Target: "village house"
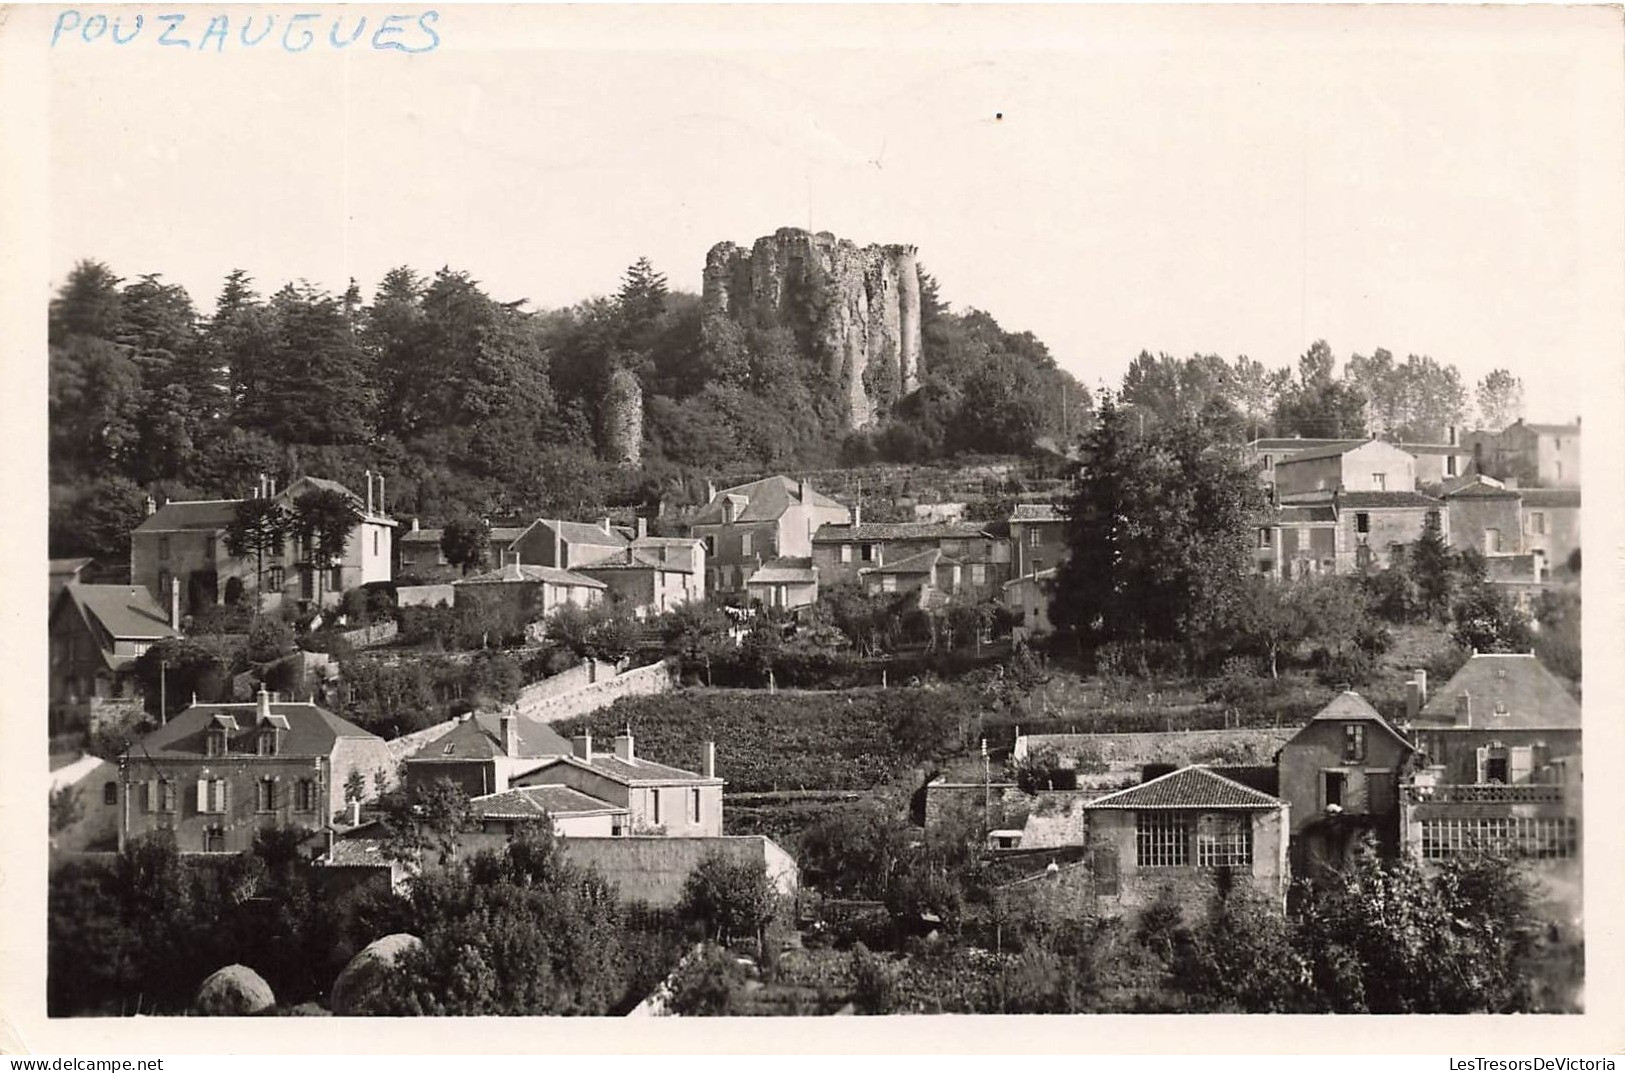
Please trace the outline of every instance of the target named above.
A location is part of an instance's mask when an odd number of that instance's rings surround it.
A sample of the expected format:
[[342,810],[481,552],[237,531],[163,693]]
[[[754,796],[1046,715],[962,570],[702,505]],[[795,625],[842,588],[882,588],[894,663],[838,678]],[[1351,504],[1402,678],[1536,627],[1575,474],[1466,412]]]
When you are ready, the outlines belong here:
[[1320,573],[1350,574],[1370,569],[1386,569],[1392,562],[1396,548],[1419,540],[1431,519],[1438,522],[1443,537],[1448,541],[1449,525],[1444,502],[1413,491],[1348,491],[1338,488],[1327,491],[1297,493],[1285,498],[1256,529],[1255,565],[1260,573],[1288,580]]
[[608,588],[608,595],[618,607],[629,609],[639,618],[661,614],[691,602],[703,602],[706,595],[705,547],[702,541],[692,538],[646,536],[646,519],[638,518],[638,534],[624,550],[577,568],[579,573],[603,582]]
[[1280,502],[1289,502],[1288,497],[1304,493],[1337,491],[1352,492],[1410,492],[1415,490],[1417,482],[1415,457],[1393,445],[1375,439],[1352,443],[1342,442],[1296,452],[1280,460],[1275,466],[1274,486]]
[[1519,490],[1520,520],[1524,550],[1541,557],[1549,568],[1541,574],[1567,578],[1574,573],[1573,560],[1581,546],[1580,518],[1581,494],[1579,487],[1569,488],[1524,488]]
[[675,836],[718,836],[722,834],[722,779],[716,777],[714,744],[705,744],[699,773],[637,757],[632,733],[616,735],[608,752],[595,749],[590,732],[574,737],[571,754],[550,760],[510,780],[510,789],[541,786],[566,786],[626,811],[626,834],[658,833]]
[[1242,447],[1242,460],[1245,465],[1258,466],[1258,480],[1267,488],[1275,488],[1276,467],[1284,460],[1304,451],[1335,447],[1354,447],[1366,442],[1362,439],[1339,439],[1293,437],[1257,438]]
[[57,595],[48,618],[49,661],[48,682],[49,726],[52,734],[75,728],[93,729],[102,723],[140,712],[144,703],[133,673],[133,663],[155,643],[181,635],[176,627],[178,611],[173,605],[168,615],[145,588],[128,585],[91,585],[68,582]]
[[1337,568],[1338,516],[1330,500],[1320,503],[1276,506],[1258,529],[1255,550],[1255,564],[1259,573],[1279,579],[1297,579],[1320,573],[1334,573]]
[[406,790],[415,796],[444,778],[471,797],[504,793],[514,773],[531,770],[544,761],[571,753],[571,743],[543,722],[512,712],[476,712],[465,714],[451,731],[429,742],[405,760]]
[[779,557],[762,563],[746,577],[745,596],[751,604],[774,610],[787,611],[816,604],[819,594],[819,581],[818,572],[810,557]]
[[[147,589],[158,601],[168,600],[174,582],[179,584],[184,612],[193,615],[207,606],[234,601],[242,594],[254,592],[259,566],[257,556],[231,557],[224,537],[244,499],[169,502],[159,509],[149,500],[149,514],[131,533],[131,582]],[[277,492],[274,482],[263,481],[254,498],[272,498],[290,510],[301,495],[318,490],[338,491],[350,499],[359,516],[342,552],[330,563],[315,563],[313,548],[293,534],[287,535],[280,552],[265,555],[263,593],[267,609],[287,600],[313,602],[320,586],[324,605],[337,604],[345,591],[367,584],[392,580],[394,521],[382,511],[383,480],[368,473],[365,500],[334,481],[304,475]]]
[[573,570],[621,555],[632,545],[630,538],[605,518],[596,523],[590,523],[553,519],[538,519],[525,528],[509,547],[510,562],[520,562],[566,570]]
[[1019,503],[1008,520],[1010,536],[1013,578],[1028,577],[1044,570],[1058,566],[1067,554],[1066,525],[1061,509],[1053,503]]
[[608,587],[603,581],[570,570],[513,562],[504,567],[457,581],[453,585],[456,607],[474,607],[511,614],[527,623],[543,620],[561,607],[572,606],[584,609],[598,606],[603,600]]
[[1020,622],[1012,627],[1013,640],[1026,641],[1036,636],[1049,633],[1052,627],[1049,617],[1050,589],[1054,582],[1056,568],[1052,567],[1034,574],[1011,579],[1003,584],[1002,602],[1006,608],[1019,617]]
[[1218,885],[1229,884],[1254,890],[1283,908],[1290,879],[1287,856],[1290,825],[1288,803],[1200,765],[1192,765],[1089,801],[1082,809],[1087,814],[1090,877],[1097,900],[1120,908],[1143,909],[1167,892],[1182,906],[1197,912]]
[[83,582],[87,580],[84,576],[85,569],[94,561],[90,558],[68,558],[64,559],[50,559],[49,564],[49,593],[50,603],[54,604],[57,595],[67,584]]
[[1344,691],[1327,704],[1284,745],[1277,757],[1279,794],[1290,806],[1289,856],[1295,876],[1318,879],[1347,865],[1362,836],[1374,835],[1381,853],[1396,857],[1400,843],[1399,787],[1414,751],[1409,741],[1356,692]]
[[1420,754],[1418,771],[1402,788],[1402,837],[1406,851],[1426,863],[1443,862],[1458,854],[1494,849],[1514,852],[1530,862],[1548,903],[1578,919],[1581,908],[1582,829],[1581,708],[1562,683],[1531,654],[1476,654],[1430,698],[1423,678],[1411,684],[1412,734]]
[[1526,487],[1578,487],[1580,483],[1580,418],[1571,424],[1532,424],[1520,419],[1499,432],[1483,430],[1468,434],[1468,444],[1473,453],[1475,469],[1481,473]]
[[1473,470],[1473,459],[1470,446],[1462,443],[1459,431],[1454,425],[1447,428],[1446,443],[1400,441],[1395,445],[1413,458],[1415,465],[1415,481],[1418,489],[1436,489],[1448,482],[1466,475]]
[[[462,572],[448,562],[442,549],[443,528],[420,528],[418,518],[413,518],[409,528],[396,538],[397,555],[396,572],[397,576],[410,576],[422,582],[453,580]],[[520,560],[513,546],[527,527],[495,525],[488,529],[488,554],[490,565],[499,568]]]
[[391,755],[384,740],[311,703],[275,702],[262,687],[256,702],[241,704],[193,704],[134,745],[120,757],[119,845],[156,830],[172,830],[178,849],[185,852],[246,852],[261,829],[289,827],[323,829],[344,809],[351,782],[358,783],[362,800],[376,797],[393,774]]
[[887,564],[864,569],[860,575],[864,592],[870,596],[899,593],[917,593],[919,608],[940,608],[962,593],[965,569],[959,561],[948,556],[939,549],[933,548]]
[[527,824],[547,822],[555,835],[563,837],[621,837],[627,834],[630,824],[630,809],[623,805],[617,805],[563,785],[541,785],[516,788],[472,798],[469,806],[477,819],[481,833],[497,835],[506,840]]
[[813,535],[812,558],[824,586],[856,580],[863,574],[935,550],[962,565],[960,591],[982,598],[998,596],[1009,577],[1011,554],[1008,538],[996,534],[984,523],[956,521],[921,521],[902,523],[863,523],[856,511],[854,525],[824,525]]
[[[755,579],[762,592],[749,594],[769,606],[799,606],[809,589],[816,600],[817,575],[813,571],[813,533],[826,524],[850,525],[852,512],[844,505],[814,489],[808,480],[794,481],[782,474],[715,492],[691,522],[692,535],[703,542],[706,554],[708,591],[719,594],[747,593],[748,583],[762,568],[770,567],[770,575]],[[785,604],[773,604],[762,596],[786,599]]]

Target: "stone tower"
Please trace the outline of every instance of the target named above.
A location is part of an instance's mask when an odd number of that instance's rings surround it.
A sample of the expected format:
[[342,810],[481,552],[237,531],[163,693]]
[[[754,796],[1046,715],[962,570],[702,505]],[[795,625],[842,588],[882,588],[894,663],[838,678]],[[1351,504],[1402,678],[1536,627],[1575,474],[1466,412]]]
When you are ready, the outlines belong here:
[[608,460],[623,466],[635,468],[641,464],[641,447],[643,432],[643,405],[642,388],[635,374],[624,367],[618,365],[609,379],[603,402],[602,422],[604,433],[605,456]]

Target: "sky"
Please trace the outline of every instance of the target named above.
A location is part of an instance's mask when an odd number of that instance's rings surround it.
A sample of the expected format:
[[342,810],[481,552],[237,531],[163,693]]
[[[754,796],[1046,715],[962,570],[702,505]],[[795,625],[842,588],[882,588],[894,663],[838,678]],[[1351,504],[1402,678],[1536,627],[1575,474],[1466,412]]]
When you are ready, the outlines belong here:
[[[525,10],[448,6],[432,24],[440,45],[421,54],[357,47],[241,47],[239,8],[224,52],[158,47],[152,30],[125,47],[67,32],[49,54],[49,272],[55,287],[79,258],[101,259],[126,278],[153,271],[183,285],[207,313],[229,269],[244,267],[267,292],[300,277],[339,291],[354,276],[368,295],[389,266],[466,269],[496,297],[551,308],[614,291],[627,264],[645,255],[680,289],[697,290],[707,248],[798,225],[865,242],[912,243],[949,302],[988,310],[1008,329],[1033,331],[1084,384],[1114,386],[1140,350],[1249,356],[1279,367],[1324,337],[1340,357],[1381,347],[1455,363],[1469,384],[1500,365],[1523,378],[1530,419],[1564,420],[1581,411],[1588,361],[1619,359],[1619,340],[1588,315],[1598,281],[1596,197],[1620,200],[1614,157],[1599,153],[1589,76],[1597,10],[1050,8],[602,9]],[[374,26],[391,8],[346,8],[343,32],[368,13]],[[209,8],[197,11],[176,36],[197,38]]]

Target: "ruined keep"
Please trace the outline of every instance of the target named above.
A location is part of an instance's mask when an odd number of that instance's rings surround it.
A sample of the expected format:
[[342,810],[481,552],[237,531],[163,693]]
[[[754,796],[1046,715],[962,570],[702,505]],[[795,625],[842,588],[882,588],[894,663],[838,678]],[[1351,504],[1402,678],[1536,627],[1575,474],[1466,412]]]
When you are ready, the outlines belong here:
[[757,240],[748,251],[728,242],[718,243],[708,253],[703,280],[703,314],[708,336],[719,317],[749,329],[790,328],[808,360],[818,362],[821,374],[837,385],[848,406],[848,428],[860,428],[878,423],[897,400],[918,387],[921,346],[919,273],[915,247],[904,245],[859,246],[828,233],[785,228]]
[[635,468],[641,464],[641,449],[643,434],[643,399],[641,386],[635,374],[624,367],[617,367],[611,375],[604,395],[602,417],[605,459],[619,465]]

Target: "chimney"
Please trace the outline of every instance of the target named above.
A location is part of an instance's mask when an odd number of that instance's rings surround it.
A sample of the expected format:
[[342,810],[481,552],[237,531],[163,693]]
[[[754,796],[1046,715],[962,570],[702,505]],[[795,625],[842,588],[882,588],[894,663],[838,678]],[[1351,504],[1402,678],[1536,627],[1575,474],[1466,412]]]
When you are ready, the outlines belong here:
[[707,478],[706,485],[706,502],[708,503],[716,498],[716,490],[714,482]]
[[374,488],[372,471],[370,469],[363,472],[366,485],[366,512],[369,516],[374,513],[373,506],[373,492]]
[[180,625],[180,582],[178,577],[170,579],[169,605],[169,623],[172,629],[179,631]]
[[519,737],[517,716],[513,714],[504,714],[500,720],[500,726],[504,751],[508,757],[513,758],[519,756]]
[[1428,699],[1428,674],[1425,669],[1419,668],[1414,671],[1413,680],[1418,684],[1419,697],[1421,705],[1426,706]]
[[414,516],[411,521],[411,531],[415,533],[420,530],[419,517]]
[[1422,697],[1424,687],[1421,683],[1413,679],[1407,683],[1406,718],[1407,724],[1414,724],[1419,717],[1420,711],[1425,702]]
[[854,529],[860,527],[862,523],[862,519],[861,510],[862,512],[861,499],[854,504],[852,511],[852,525]]
[[616,736],[613,741],[614,755],[626,763],[636,763],[633,737],[628,729],[628,733]]
[[592,736],[590,732],[584,732],[572,737],[572,752],[575,758],[591,763],[594,755],[593,750]]
[[553,557],[552,566],[561,569],[568,569],[564,556],[564,550],[559,522],[555,521],[551,525],[554,537],[553,544]]
[[799,483],[799,494],[800,502],[805,506],[810,506],[813,501],[813,491],[810,483],[807,479],[802,478]]
[[257,695],[257,720],[262,723],[268,720],[271,714],[271,698],[263,682]]
[[636,524],[636,533],[637,539],[641,540],[647,538],[648,534],[648,518],[641,516],[637,516],[635,520]]
[[348,822],[351,827],[359,826],[361,822],[361,804],[360,800],[352,800],[348,803],[347,818]]
[[267,475],[262,471],[258,476],[258,498],[267,498]]
[[378,485],[376,501],[378,514],[382,515],[387,513],[385,502],[385,482],[383,474],[380,472],[377,476],[377,483]]
[[715,759],[715,741],[708,741],[703,744],[701,774],[708,779],[716,778]]
[[146,497],[144,506],[146,516],[151,516],[156,513],[157,507],[155,499],[150,494]]

